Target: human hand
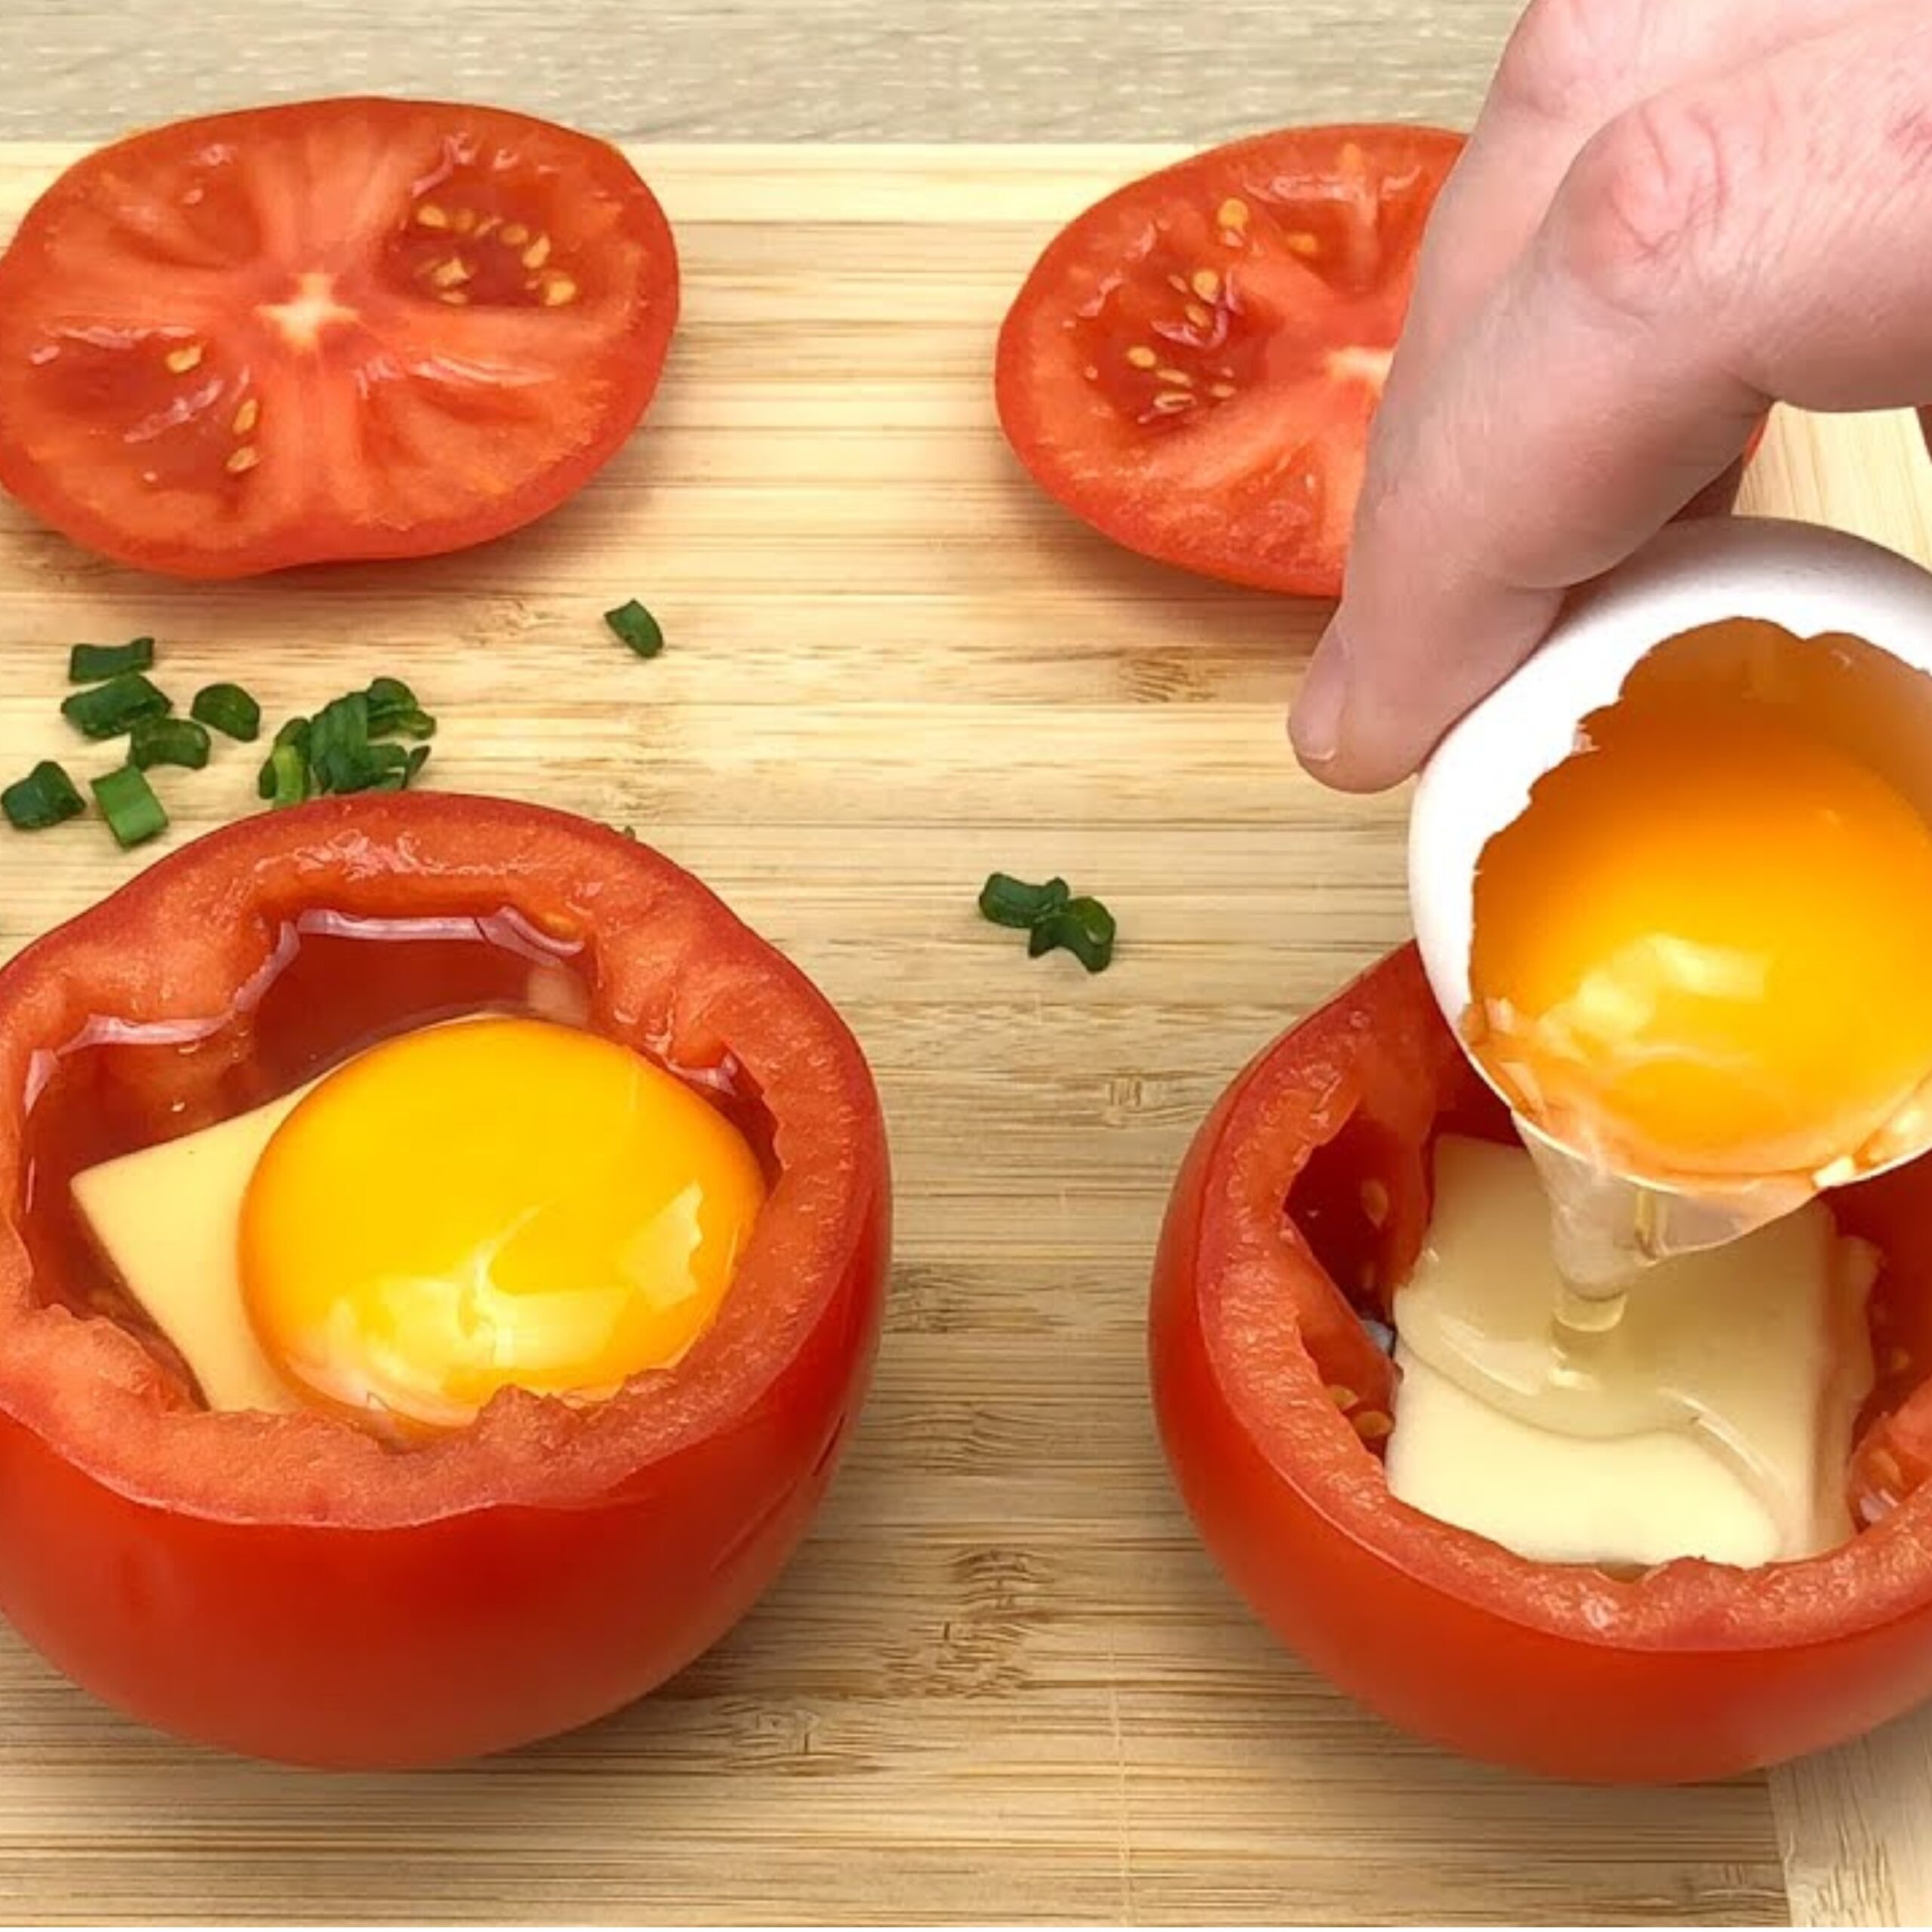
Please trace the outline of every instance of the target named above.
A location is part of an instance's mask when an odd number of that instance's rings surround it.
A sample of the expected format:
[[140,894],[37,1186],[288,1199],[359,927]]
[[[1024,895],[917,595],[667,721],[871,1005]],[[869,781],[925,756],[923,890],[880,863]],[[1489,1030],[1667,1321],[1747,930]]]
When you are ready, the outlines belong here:
[[1744,448],[1772,401],[1832,411],[1924,403],[1932,396],[1932,13],[1922,0],[1533,0],[1513,36],[1467,149],[1436,206],[1404,337],[1375,424],[1343,600],[1312,662],[1291,723],[1297,755],[1315,775],[1343,789],[1380,789],[1411,773],[1450,724],[1536,648],[1570,589],[1612,566],[1686,510],[1728,506]]

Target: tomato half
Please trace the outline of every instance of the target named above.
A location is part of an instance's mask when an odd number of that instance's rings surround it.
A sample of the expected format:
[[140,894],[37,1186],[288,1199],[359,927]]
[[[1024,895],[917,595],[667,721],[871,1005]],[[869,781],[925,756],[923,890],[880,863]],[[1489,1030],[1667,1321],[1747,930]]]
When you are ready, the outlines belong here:
[[613,454],[638,423],[655,388],[678,311],[678,266],[669,226],[648,188],[614,147],[548,123],[491,108],[373,99],[338,99],[222,115],[136,134],[69,168],[29,210],[0,265],[0,485],[63,534],[119,561],[187,577],[234,577],[310,561],[429,555],[474,544],[518,528],[561,503]]
[[[0,970],[0,1611],[55,1664],[100,1697],[149,1723],[248,1753],[328,1766],[417,1766],[499,1749],[582,1723],[648,1690],[717,1640],[771,1581],[801,1535],[827,1483],[866,1383],[881,1317],[890,1222],[887,1159],[877,1096],[857,1044],[820,993],[698,883],[648,849],[603,828],[531,806],[416,794],[330,801],[238,823],[185,848]],[[251,1038],[253,992],[284,956],[291,923],[320,909],[337,922],[516,916],[527,930],[576,947],[591,1026],[702,1082],[728,1078],[767,1119],[773,1183],[716,1319],[674,1369],[634,1377],[609,1401],[578,1407],[513,1389],[499,1393],[469,1429],[401,1450],[325,1414],[208,1413],[169,1357],[129,1325],[54,1297],[29,1256],[36,1119],[104,1020],[195,1035],[212,1016],[241,1015],[239,1053],[128,1048],[84,1096],[105,1128],[155,1141],[223,1111],[217,1089],[273,1042]],[[343,995],[370,1022],[366,987]],[[460,1006],[452,984],[423,994]]]
[[[1151,1365],[1160,1428],[1180,1490],[1211,1554],[1275,1632],[1342,1688],[1401,1726],[1461,1752],[1559,1776],[1612,1781],[1682,1781],[1730,1775],[1843,1740],[1904,1711],[1932,1692],[1932,1487],[1919,1486],[1926,1465],[1896,1459],[1897,1485],[1870,1527],[1817,1558],[1746,1571],[1687,1559],[1625,1580],[1587,1566],[1540,1565],[1392,1500],[1377,1448],[1388,1431],[1393,1370],[1363,1333],[1358,1311],[1380,1314],[1414,1263],[1428,1217],[1428,1148],[1438,1130],[1508,1137],[1503,1112],[1472,1073],[1435,1006],[1412,947],[1394,955],[1263,1052],[1229,1088],[1198,1134],[1176,1186],[1158,1249],[1150,1316]],[[1878,1242],[1885,1260],[1875,1323],[1931,1339],[1932,1244],[1932,1163],[1923,1162],[1832,1198],[1841,1226]],[[1932,1397],[1903,1392],[1900,1420]]]
[[1338,595],[1364,462],[1367,430],[1406,312],[1425,223],[1463,137],[1423,128],[1344,126],[1283,130],[1216,149],[1131,184],[1081,214],[1049,245],[1018,294],[998,339],[995,389],[1001,425],[1020,459],[1047,493],[1104,534],[1146,555],[1237,583],[1310,595]]

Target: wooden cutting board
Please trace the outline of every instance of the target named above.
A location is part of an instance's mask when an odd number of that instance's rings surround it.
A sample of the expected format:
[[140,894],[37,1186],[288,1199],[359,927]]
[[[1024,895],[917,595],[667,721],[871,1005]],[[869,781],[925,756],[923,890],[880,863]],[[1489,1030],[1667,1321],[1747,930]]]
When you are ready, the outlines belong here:
[[[1931,1909],[1932,1755],[1921,1724],[1776,1777],[1671,1793],[1571,1789],[1466,1766],[1388,1731],[1281,1654],[1223,1587],[1170,1494],[1143,1391],[1143,1294],[1165,1187],[1191,1129],[1229,1074],[1262,1041],[1404,934],[1401,801],[1327,795],[1287,757],[1281,721],[1321,610],[1208,586],[1121,555],[1038,500],[1004,451],[988,394],[992,336],[1006,300],[1053,225],[1164,153],[1144,149],[724,149],[645,152],[685,254],[687,318],[648,428],[592,490],[540,529],[463,558],[204,589],[146,580],[91,560],[0,508],[0,775],[75,748],[55,713],[69,641],[155,633],[171,687],[238,675],[280,715],[384,670],[408,675],[443,719],[430,777],[627,822],[704,876],[821,982],[863,1039],[890,1111],[901,1203],[897,1272],[875,1393],[828,1509],[785,1580],[740,1631],[656,1698],[576,1737],[440,1776],[325,1779],[183,1748],[107,1715],[10,1638],[0,1642],[0,1914],[9,1918],[900,1919],[1909,1922]],[[1780,423],[1752,481],[1753,505],[1842,522],[1932,558],[1924,454],[1902,423]],[[974,894],[992,867],[1066,875],[1114,906],[1123,934],[1114,969],[1094,979],[980,922]],[[109,889],[135,866],[89,823],[30,841],[0,835],[0,946],[8,950]],[[249,755],[165,783],[180,838],[254,806]],[[635,593],[662,617],[670,648],[642,664],[603,633],[598,613]],[[0,232],[68,155],[0,149]]]

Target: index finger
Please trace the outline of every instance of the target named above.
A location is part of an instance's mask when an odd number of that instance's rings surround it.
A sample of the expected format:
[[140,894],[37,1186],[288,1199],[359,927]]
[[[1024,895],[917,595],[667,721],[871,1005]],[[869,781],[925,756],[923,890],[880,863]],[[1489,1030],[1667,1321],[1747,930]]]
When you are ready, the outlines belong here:
[[1387,417],[1358,517],[1346,595],[1297,711],[1297,746],[1324,780],[1348,789],[1379,789],[1413,771],[1444,728],[1535,648],[1568,590],[1626,556],[1737,459],[1770,397],[1833,409],[1921,401],[1932,383],[1932,27],[1914,1],[1866,13],[1826,40],[1784,49],[1743,72],[1657,97],[1611,125],[1578,157],[1533,244],[1431,372]]

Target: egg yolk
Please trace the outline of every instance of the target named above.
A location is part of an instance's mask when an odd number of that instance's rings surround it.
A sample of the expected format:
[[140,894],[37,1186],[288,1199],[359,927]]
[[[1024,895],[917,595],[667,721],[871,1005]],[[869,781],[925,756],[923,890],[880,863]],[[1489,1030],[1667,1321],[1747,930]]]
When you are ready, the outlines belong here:
[[1475,878],[1471,1049],[1526,1119],[1608,1166],[1644,1178],[1781,1177],[1876,1164],[1932,1074],[1932,829],[1914,801],[1845,741],[1808,728],[1801,711],[1736,699],[1685,698],[1663,704],[1613,707],[1586,721],[1587,748],[1543,777],[1523,815],[1488,842]]
[[378,1046],[321,1081],[276,1131],[252,1174],[239,1216],[239,1269],[248,1312],[266,1354],[308,1398],[365,1418],[374,1410],[421,1429],[460,1427],[503,1387],[590,1399],[609,1395],[630,1375],[675,1363],[714,1316],[766,1194],[758,1161],[733,1124],[685,1084],[617,1042],[542,1020],[492,1017],[430,1029]]

